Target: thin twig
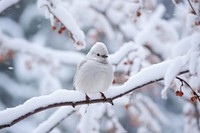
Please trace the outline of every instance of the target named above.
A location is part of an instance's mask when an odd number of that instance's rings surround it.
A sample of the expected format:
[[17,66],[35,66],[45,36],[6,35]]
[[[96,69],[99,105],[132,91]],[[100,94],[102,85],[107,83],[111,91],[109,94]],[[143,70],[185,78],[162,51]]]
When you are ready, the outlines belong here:
[[177,79],[181,81],[181,82],[186,84],[193,93],[198,99],[200,102],[200,97],[193,89],[187,82],[179,77],[176,77]]
[[[72,32],[68,30],[66,26],[60,21],[60,19],[58,20],[61,22],[59,22],[62,28],[63,25],[67,31],[68,34],[67,34],[73,41],[73,42],[77,43],[74,37]],[[46,4],[42,5],[40,8],[46,7],[50,14],[51,14],[55,17],[53,18],[57,18],[57,16],[52,12],[51,8],[53,7],[53,3],[52,2],[50,3],[51,7],[50,7]]]
[[55,127],[56,127],[63,121],[68,117],[77,111],[75,110],[72,111],[64,117],[58,122],[47,131],[47,133],[51,132]]
[[181,82],[180,90],[182,93],[183,82]]
[[190,1],[191,0],[187,0],[192,10],[191,13],[193,13],[194,15],[198,15],[197,14],[192,5]]

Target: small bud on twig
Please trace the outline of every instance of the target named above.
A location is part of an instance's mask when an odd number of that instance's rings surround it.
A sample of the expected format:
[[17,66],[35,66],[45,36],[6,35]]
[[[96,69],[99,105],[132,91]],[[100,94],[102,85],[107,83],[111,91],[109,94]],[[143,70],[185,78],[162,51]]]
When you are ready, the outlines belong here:
[[137,11],[137,17],[140,17],[141,16],[141,12],[139,11]]
[[129,63],[125,62],[124,61],[124,65],[127,65]]
[[126,110],[128,110],[130,106],[130,104],[125,104],[125,106],[124,106]]

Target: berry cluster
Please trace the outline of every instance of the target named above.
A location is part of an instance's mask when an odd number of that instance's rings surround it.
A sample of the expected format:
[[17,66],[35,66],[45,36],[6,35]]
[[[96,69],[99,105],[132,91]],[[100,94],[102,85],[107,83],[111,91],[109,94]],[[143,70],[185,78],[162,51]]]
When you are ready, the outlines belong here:
[[13,58],[14,54],[15,53],[11,50],[9,50],[0,54],[0,63],[5,62],[5,61]]
[[[62,34],[66,29],[66,28],[61,22],[58,18],[55,17],[54,20],[55,18],[55,22],[61,25],[58,31],[58,34]],[[52,27],[52,30],[56,30],[57,28],[54,24]]]
[[133,63],[133,61],[129,60],[127,61],[126,62],[125,60],[124,65],[132,65]]
[[175,92],[176,96],[178,96],[182,97],[184,94],[183,90],[182,92],[183,83],[185,83],[189,88],[192,92],[193,94],[190,98],[191,101],[194,102],[200,101],[200,97],[192,88],[186,81],[178,77],[176,77],[177,79],[181,81],[182,85],[181,83],[180,90],[178,90]]

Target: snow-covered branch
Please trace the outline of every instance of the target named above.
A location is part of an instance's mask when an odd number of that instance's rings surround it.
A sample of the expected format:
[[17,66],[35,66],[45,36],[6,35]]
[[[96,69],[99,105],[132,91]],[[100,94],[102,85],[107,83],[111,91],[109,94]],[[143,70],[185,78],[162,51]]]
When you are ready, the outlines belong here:
[[47,133],[49,132],[54,128],[60,123],[64,120],[65,120],[65,118],[69,116],[75,112],[75,110],[69,107],[63,107],[59,109],[54,113],[54,114],[45,121],[38,126],[32,133]]
[[[0,112],[0,119],[1,117],[0,125],[0,129],[11,126],[20,121],[34,114],[45,110],[51,108],[62,106],[70,106],[74,107],[79,105],[88,104],[87,100],[85,99],[85,95],[84,93],[71,90],[59,90],[49,95],[37,97],[31,99],[27,101],[23,104],[13,108],[9,108],[5,110]],[[104,93],[107,98],[106,100],[102,98],[100,94],[98,94],[90,96],[91,100],[90,100],[89,104],[107,102],[113,104],[113,100],[114,100],[123,96],[135,90],[152,83],[157,81],[164,80],[163,79],[168,68],[173,61],[174,60],[169,60],[162,63],[156,64],[149,67],[145,68],[138,73],[130,77],[128,81],[123,85],[120,86],[110,87],[110,89]],[[188,72],[187,69],[181,69],[179,74]]]
[[[36,95],[37,93],[35,89],[35,88],[32,87],[27,85],[20,85],[15,81],[13,80],[8,76],[0,72],[0,87],[2,87],[1,89],[5,91],[14,98],[30,98]],[[17,91],[14,93],[13,94],[13,89],[16,90],[18,90],[18,91]],[[29,93],[31,89],[32,93]],[[19,90],[18,89],[19,88],[20,88]]]
[[0,14],[5,10],[10,7],[19,2],[21,0],[8,0],[10,1],[6,0],[1,0],[0,3]]
[[62,5],[60,0],[55,1],[51,0],[38,0],[38,8],[39,8],[43,9],[47,19],[48,18],[49,18],[51,22],[52,28],[54,30],[56,30],[55,22],[60,23],[60,28],[58,31],[59,35],[60,34],[66,30],[67,30],[69,35],[73,40],[75,42],[75,46],[77,49],[81,49],[85,48],[86,45],[84,32],[80,29],[71,13]]
[[[45,47],[43,47],[20,38],[12,38],[0,33],[0,47],[1,49],[10,50],[16,52],[26,53],[34,56],[44,60],[55,59],[60,62],[67,65],[76,65],[83,59],[85,55],[79,52],[71,51],[65,51],[57,50]],[[121,61],[129,54],[132,52],[141,53],[142,53],[142,47],[133,42],[129,41],[131,42],[126,43],[117,51],[113,54],[110,54],[109,57],[109,61],[114,65],[118,64]],[[68,60],[66,59],[70,58],[70,60]]]
[[124,43],[124,44],[119,50],[114,53],[110,55],[109,56],[109,60],[113,65],[117,65],[118,64],[129,54],[133,52],[135,52],[135,54],[138,53],[142,53],[142,52],[144,49],[142,47],[131,41],[127,43]]
[[[0,47],[1,49],[10,50],[16,52],[26,53],[34,56],[44,60],[50,60],[55,59],[60,62],[67,65],[76,65],[83,59],[84,55],[79,52],[71,51],[65,51],[57,50],[45,47],[43,47],[25,40],[24,39],[16,38],[12,38],[8,37],[5,35],[1,33],[0,34]],[[70,60],[66,60],[69,59],[70,57]]]

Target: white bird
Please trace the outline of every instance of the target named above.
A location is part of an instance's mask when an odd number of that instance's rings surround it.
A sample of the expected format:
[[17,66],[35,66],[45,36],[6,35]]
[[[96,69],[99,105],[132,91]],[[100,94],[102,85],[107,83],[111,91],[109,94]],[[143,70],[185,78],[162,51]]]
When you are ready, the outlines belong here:
[[76,75],[75,73],[74,80],[74,86],[76,90],[84,92],[86,95],[86,99],[88,102],[90,98],[89,98],[87,94],[92,94],[101,93],[101,95],[104,99],[105,100],[106,98],[104,94],[102,93],[106,90],[107,90],[112,83],[113,79],[113,71],[111,63],[109,62],[107,58],[108,56],[108,51],[104,43],[98,42],[94,44],[94,45],[90,50],[83,61],[81,62],[77,68]]

